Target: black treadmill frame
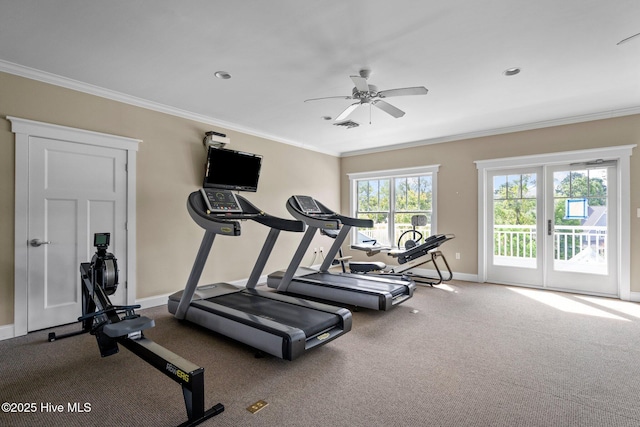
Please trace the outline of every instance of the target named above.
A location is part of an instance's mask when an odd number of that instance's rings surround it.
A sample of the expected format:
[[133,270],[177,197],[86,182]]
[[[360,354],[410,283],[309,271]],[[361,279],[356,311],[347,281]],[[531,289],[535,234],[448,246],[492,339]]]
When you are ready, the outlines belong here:
[[[281,231],[304,232],[305,226],[302,221],[280,218],[267,214],[240,195],[236,195],[243,213],[221,214],[209,211],[200,192],[192,192],[187,199],[187,209],[191,217],[205,232],[184,290],[175,293],[169,296],[168,309],[177,319],[192,322],[250,346],[261,352],[288,360],[294,360],[308,350],[328,343],[351,330],[352,324],[352,316],[350,311],[344,308],[256,289],[257,283]],[[252,220],[270,228],[269,232],[244,289],[225,283],[220,283],[198,286],[202,273],[215,239],[217,235],[237,236],[241,234],[241,220]],[[309,336],[300,328],[285,324],[265,313],[265,316],[247,314],[243,311],[217,303],[215,299],[222,298],[228,293],[242,293],[250,297],[266,299],[296,307],[302,317],[305,312],[318,311],[326,313],[336,318],[336,324],[331,328]]]
[[[365,276],[349,272],[337,273],[328,271],[352,227],[372,228],[373,220],[347,217],[330,209],[317,200],[313,199],[315,203],[320,209],[319,213],[305,212],[296,199],[302,196],[292,196],[287,200],[286,207],[293,217],[306,223],[307,229],[289,265],[286,270],[273,272],[268,277],[268,285],[281,293],[319,299],[332,303],[350,305],[383,311],[387,311],[411,298],[415,289],[414,281],[404,276],[388,277]],[[318,229],[325,230],[336,235],[318,271],[308,268],[299,267]],[[402,294],[393,294],[392,289],[400,289]]]

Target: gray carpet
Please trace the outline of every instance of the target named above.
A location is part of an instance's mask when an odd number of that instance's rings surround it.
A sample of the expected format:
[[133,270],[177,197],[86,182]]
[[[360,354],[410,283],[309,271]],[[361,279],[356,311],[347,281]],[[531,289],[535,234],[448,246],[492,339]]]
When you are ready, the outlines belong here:
[[[634,303],[495,285],[453,281],[435,288],[418,287],[415,297],[389,312],[354,311],[352,332],[291,362],[269,357],[257,359],[250,348],[199,328],[177,322],[161,307],[141,311],[156,320],[156,327],[148,331],[147,336],[205,369],[206,406],[222,402],[226,411],[203,424],[207,426],[557,426],[640,426],[640,307]],[[173,426],[187,420],[179,386],[123,348],[117,355],[101,359],[93,336],[85,335],[51,343],[46,341],[48,331],[42,331],[0,342],[0,402],[37,403],[38,412],[25,414],[0,413],[1,426]],[[69,402],[90,403],[89,413],[68,413],[66,408]],[[64,413],[46,413],[41,408],[48,402],[66,407]],[[269,405],[254,415],[245,409],[260,399]],[[54,329],[61,333],[78,327],[74,325]]]

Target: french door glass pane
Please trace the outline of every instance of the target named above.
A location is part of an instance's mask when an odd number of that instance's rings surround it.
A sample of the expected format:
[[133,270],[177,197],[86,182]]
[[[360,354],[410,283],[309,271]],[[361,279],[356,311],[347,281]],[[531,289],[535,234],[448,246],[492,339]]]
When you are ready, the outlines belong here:
[[557,171],[553,173],[554,189],[554,227],[553,231],[554,261],[554,270],[561,271],[587,272],[594,274],[607,274],[607,168],[602,168],[566,171]]
[[537,264],[536,220],[537,204],[537,176],[535,172],[526,174],[520,174],[498,175],[493,177],[493,260],[494,264],[530,268],[536,268]]

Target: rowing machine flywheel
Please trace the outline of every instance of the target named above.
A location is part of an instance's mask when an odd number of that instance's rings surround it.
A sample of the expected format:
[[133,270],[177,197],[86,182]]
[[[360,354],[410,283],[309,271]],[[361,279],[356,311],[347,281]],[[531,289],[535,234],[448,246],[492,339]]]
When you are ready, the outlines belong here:
[[118,273],[117,260],[112,253],[105,252],[104,254],[95,254],[92,260],[92,267],[95,274],[96,282],[104,291],[106,295],[111,295],[116,292],[118,284]]

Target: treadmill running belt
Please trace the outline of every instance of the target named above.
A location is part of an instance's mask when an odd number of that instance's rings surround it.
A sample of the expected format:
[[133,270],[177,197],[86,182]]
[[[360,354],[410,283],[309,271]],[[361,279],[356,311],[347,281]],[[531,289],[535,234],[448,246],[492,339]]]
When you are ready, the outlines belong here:
[[306,278],[318,281],[317,286],[333,287],[351,290],[357,292],[389,292],[394,297],[407,293],[407,286],[381,282],[370,280],[365,275],[341,274],[318,272],[297,276],[292,279],[302,281]]
[[334,314],[306,308],[300,306],[279,301],[244,292],[233,293],[208,299],[208,301],[241,311],[245,313],[276,321],[283,324],[300,329],[304,332],[307,337],[312,337],[336,325],[336,320],[337,316]]

